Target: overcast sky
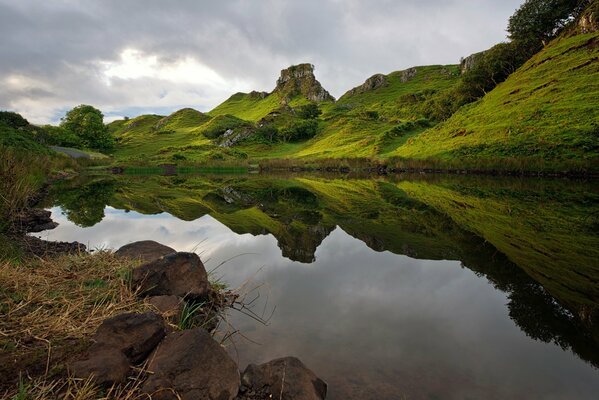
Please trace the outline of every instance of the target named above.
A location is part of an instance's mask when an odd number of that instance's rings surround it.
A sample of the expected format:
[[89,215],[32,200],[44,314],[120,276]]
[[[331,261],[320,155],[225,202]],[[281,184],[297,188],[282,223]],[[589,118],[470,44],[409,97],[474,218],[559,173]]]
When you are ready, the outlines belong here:
[[109,120],[126,115],[131,117],[144,113],[166,114],[183,107],[192,107],[206,112],[236,92],[256,90],[272,91],[281,68],[307,61],[315,65],[317,78],[336,98],[375,73],[386,73],[419,65],[459,63],[460,57],[485,49],[506,38],[507,19],[523,0],[222,0],[215,1],[103,0],[92,1],[56,0],[0,0],[0,108],[20,112],[33,123],[57,122],[65,111],[81,103],[91,104],[101,109]]

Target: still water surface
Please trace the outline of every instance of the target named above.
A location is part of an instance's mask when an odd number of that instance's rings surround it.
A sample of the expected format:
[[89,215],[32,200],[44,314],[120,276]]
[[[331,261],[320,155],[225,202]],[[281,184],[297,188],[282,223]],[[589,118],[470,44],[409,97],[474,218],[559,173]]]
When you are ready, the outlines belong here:
[[295,354],[329,384],[329,399],[596,399],[599,392],[599,336],[595,320],[583,316],[597,311],[598,241],[598,192],[592,185],[555,182],[492,181],[445,178],[432,182],[415,178],[388,180],[378,178],[349,180],[317,177],[94,177],[58,186],[47,203],[60,227],[42,234],[47,240],[80,241],[93,248],[117,248],[132,241],[152,239],[182,251],[198,251],[209,269],[227,260],[216,272],[233,288],[244,284],[250,299],[259,294],[253,311],[270,319],[267,326],[233,310],[220,330],[240,330],[228,349],[241,366]]

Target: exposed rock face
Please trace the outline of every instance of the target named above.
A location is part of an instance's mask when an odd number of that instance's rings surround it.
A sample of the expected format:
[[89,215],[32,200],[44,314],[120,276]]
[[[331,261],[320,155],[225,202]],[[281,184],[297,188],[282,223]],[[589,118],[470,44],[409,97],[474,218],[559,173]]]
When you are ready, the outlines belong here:
[[130,365],[139,363],[147,357],[164,337],[166,333],[166,326],[162,317],[154,313],[137,314],[133,313],[126,313],[107,319],[99,327],[94,336],[94,342],[83,359],[74,363],[71,368],[75,377],[86,379],[92,376],[98,384],[110,384],[123,381],[129,373]]
[[404,83],[408,82],[416,76],[418,71],[417,68],[413,67],[408,69],[401,72],[400,79],[401,82]]
[[226,130],[224,134],[217,140],[219,147],[231,147],[233,146],[242,140],[248,137],[253,134],[253,130],[249,128],[245,127],[238,129],[230,129]]
[[595,32],[599,31],[599,5],[595,5],[593,10],[593,6],[590,6],[580,18],[578,25],[579,30],[582,34]]
[[321,400],[325,399],[327,391],[327,384],[319,378],[298,359],[294,357],[288,357],[273,360],[267,363],[259,365],[250,364],[243,373],[242,380],[244,387],[249,388],[254,391],[265,391],[274,397],[265,397],[286,400]]
[[41,257],[46,257],[61,254],[76,254],[86,251],[86,246],[77,242],[55,242],[42,240],[33,236],[25,236],[23,239],[27,246],[27,251]]
[[485,52],[481,52],[475,53],[471,55],[461,59],[460,64],[460,70],[461,74],[463,74],[467,72],[473,68],[480,59],[484,56]]
[[283,103],[297,95],[302,95],[308,99],[315,102],[330,101],[335,101],[334,97],[327,92],[316,79],[314,75],[314,66],[311,64],[299,64],[288,68],[281,71],[281,75],[277,81],[277,86],[272,93],[279,93],[283,98]]
[[140,241],[131,243],[123,246],[116,251],[115,255],[126,258],[135,259],[139,259],[145,263],[158,259],[166,255],[177,252],[174,249],[151,240],[147,240],[145,241]]
[[348,91],[345,95],[351,95],[365,93],[379,88],[388,85],[387,77],[382,74],[375,74],[366,80],[363,84]]
[[169,254],[159,259],[143,265],[133,270],[132,282],[134,286],[138,287],[142,294],[150,296],[171,295],[192,299],[199,299],[207,295],[209,287],[207,275],[205,268],[197,254],[193,253],[178,252]]
[[142,392],[149,394],[155,400],[173,400],[177,399],[188,400],[204,399],[209,400],[231,400],[237,395],[240,383],[239,371],[236,364],[219,344],[202,328],[170,333],[152,356],[148,369],[152,373],[142,387]]

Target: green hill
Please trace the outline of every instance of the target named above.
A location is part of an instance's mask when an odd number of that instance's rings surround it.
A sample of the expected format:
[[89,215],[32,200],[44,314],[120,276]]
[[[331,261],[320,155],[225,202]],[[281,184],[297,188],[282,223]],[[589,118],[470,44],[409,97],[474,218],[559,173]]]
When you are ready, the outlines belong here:
[[599,32],[558,38],[532,58],[523,66],[479,101],[461,109],[447,121],[411,139],[391,154],[410,159],[434,158],[464,162],[480,160],[501,163],[519,160],[534,167],[544,167],[543,163],[558,165],[579,163],[583,166],[598,165],[599,155]]

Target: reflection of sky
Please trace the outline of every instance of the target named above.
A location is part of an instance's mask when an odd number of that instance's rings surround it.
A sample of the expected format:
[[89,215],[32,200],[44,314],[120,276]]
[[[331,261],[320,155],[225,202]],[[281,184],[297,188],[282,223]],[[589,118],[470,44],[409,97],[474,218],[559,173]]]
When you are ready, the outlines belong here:
[[210,268],[235,255],[250,253],[225,263],[218,272],[234,287],[250,279],[254,286],[262,284],[255,311],[260,311],[268,296],[267,309],[277,307],[268,327],[235,312],[230,313],[230,323],[259,345],[237,338],[235,346],[229,346],[232,355],[238,358],[242,367],[248,362],[262,362],[279,356],[297,355],[330,384],[330,398],[390,399],[467,398],[514,398],[567,399],[596,398],[599,388],[599,374],[568,351],[529,339],[508,317],[506,296],[457,262],[417,260],[387,252],[377,253],[338,228],[318,247],[315,264],[302,264],[283,258],[274,236],[237,235],[208,215],[191,222],[181,221],[167,214],[149,216],[107,208],[105,220],[93,227],[84,229],[74,226],[56,209],[51,210],[60,227],[41,235],[50,240],[80,241],[94,247],[115,248],[135,240],[152,239],[182,251],[198,250]]

